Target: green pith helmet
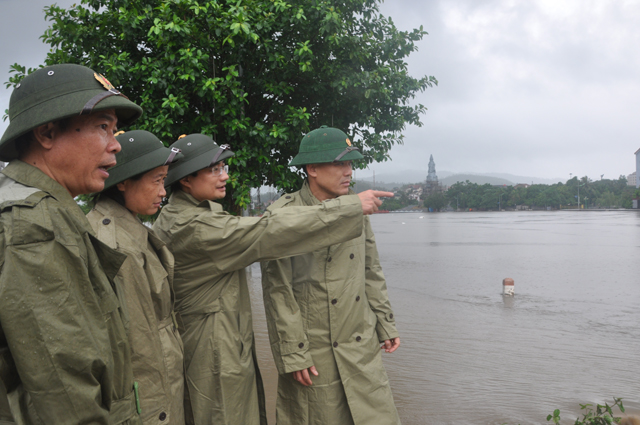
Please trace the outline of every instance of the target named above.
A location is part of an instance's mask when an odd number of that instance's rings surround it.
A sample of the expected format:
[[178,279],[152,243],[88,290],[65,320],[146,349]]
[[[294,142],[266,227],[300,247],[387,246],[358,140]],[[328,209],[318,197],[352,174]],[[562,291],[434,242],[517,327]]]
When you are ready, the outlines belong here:
[[165,181],[165,188],[186,176],[207,167],[209,167],[234,155],[228,144],[217,145],[211,137],[201,134],[191,134],[181,138],[172,144],[171,148],[177,148],[181,150],[184,157],[177,163],[171,166]]
[[114,109],[117,116],[119,126],[127,125],[136,120],[142,113],[142,109],[128,99],[111,85],[105,77],[84,66],[71,64],[62,64],[42,68],[27,76],[16,86],[11,95],[9,107],[9,117],[10,123],[0,141],[0,160],[9,161],[18,157],[18,152],[15,145],[15,139],[44,124],[62,119],[108,109]]
[[120,144],[122,149],[116,155],[117,165],[109,170],[109,177],[105,182],[104,191],[113,186],[130,178],[154,169],[160,166],[169,165],[183,157],[178,148],[167,148],[156,136],[149,132],[142,130],[134,130],[117,135],[116,138]]
[[310,164],[324,163],[359,160],[364,158],[357,148],[353,146],[348,136],[342,131],[336,128],[323,126],[310,132],[304,136],[300,144],[299,152],[288,165],[291,166],[300,166]]

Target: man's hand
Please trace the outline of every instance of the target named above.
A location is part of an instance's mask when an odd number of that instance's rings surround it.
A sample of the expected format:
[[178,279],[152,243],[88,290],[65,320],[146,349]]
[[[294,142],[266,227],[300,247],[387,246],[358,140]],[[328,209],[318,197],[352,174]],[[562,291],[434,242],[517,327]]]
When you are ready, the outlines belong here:
[[319,376],[315,366],[311,366],[310,368],[292,372],[294,379],[300,383],[305,386],[311,386],[312,382],[309,373],[311,373],[315,376]]
[[381,345],[381,349],[383,349],[388,353],[393,353],[400,345],[400,339],[399,337],[395,337],[388,340],[385,340],[383,344]]
[[358,194],[360,199],[364,215],[369,215],[375,212],[382,203],[382,201],[377,198],[384,197],[392,197],[395,195],[391,192],[379,191],[372,190],[368,190]]

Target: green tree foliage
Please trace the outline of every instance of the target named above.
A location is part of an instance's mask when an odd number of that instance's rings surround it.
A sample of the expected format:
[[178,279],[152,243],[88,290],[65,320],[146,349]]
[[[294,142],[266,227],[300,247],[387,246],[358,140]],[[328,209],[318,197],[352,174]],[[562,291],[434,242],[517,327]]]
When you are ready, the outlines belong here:
[[[392,21],[379,13],[377,0],[82,0],[68,10],[54,5],[44,10],[51,26],[41,38],[52,47],[44,63],[80,63],[104,73],[112,83],[145,109],[145,113],[135,126],[154,133],[169,144],[181,134],[199,132],[212,135],[218,143],[229,143],[237,155],[228,162],[233,166],[231,184],[235,205],[245,206],[250,200],[250,188],[270,184],[287,191],[296,188],[302,177],[287,166],[303,134],[321,125],[337,126],[347,132],[366,157],[361,165],[389,159],[389,148],[403,141],[402,132],[407,124],[421,125],[420,116],[426,109],[422,104],[412,105],[414,95],[437,83],[434,77],[413,78],[408,73],[405,59],[417,49],[415,43],[427,34],[422,27],[408,31],[399,31]],[[10,84],[16,84],[27,71],[15,64]]]
[[512,209],[518,206],[539,209],[557,209],[578,208],[578,185],[580,193],[580,208],[632,208],[632,199],[640,196],[635,188],[627,185],[626,179],[622,176],[616,180],[604,180],[592,181],[585,177],[581,179],[575,177],[564,184],[560,183],[552,185],[531,185],[527,187],[479,185],[468,181],[464,182],[459,182],[451,186],[445,194],[448,204],[455,208],[457,202],[460,209],[498,210],[499,201],[502,209]]
[[445,196],[441,193],[435,193],[428,196],[424,201],[424,208],[430,208],[434,211],[439,211],[446,207],[448,203],[448,201]]
[[411,205],[415,205],[416,201],[409,198],[406,192],[402,191],[394,191],[396,195],[392,198],[384,198],[381,206],[380,207],[381,210],[393,211],[404,208]]

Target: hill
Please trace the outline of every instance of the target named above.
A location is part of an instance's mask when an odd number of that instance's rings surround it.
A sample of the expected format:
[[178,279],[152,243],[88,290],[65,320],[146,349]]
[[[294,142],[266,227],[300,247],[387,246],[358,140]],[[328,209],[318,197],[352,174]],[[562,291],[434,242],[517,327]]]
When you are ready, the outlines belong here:
[[[488,183],[498,185],[506,184],[513,185],[520,183],[535,184],[544,184],[548,185],[566,181],[566,179],[554,178],[542,178],[516,175],[504,173],[456,173],[449,171],[438,171],[437,174],[440,181],[447,186],[459,181],[463,182],[467,180],[473,183],[480,184]],[[424,183],[426,179],[427,170],[408,169],[401,172],[376,174],[376,187],[390,187],[388,188],[398,187],[407,184]],[[355,176],[355,180],[362,182],[372,182],[373,178],[369,170],[357,170]]]

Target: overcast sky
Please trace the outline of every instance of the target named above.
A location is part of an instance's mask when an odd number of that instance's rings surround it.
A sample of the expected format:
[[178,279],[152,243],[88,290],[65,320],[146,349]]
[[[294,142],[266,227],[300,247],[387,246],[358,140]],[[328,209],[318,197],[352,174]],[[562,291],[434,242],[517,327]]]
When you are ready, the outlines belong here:
[[[599,179],[601,174],[613,178],[635,171],[635,152],[640,146],[640,0],[387,0],[381,7],[383,14],[392,17],[398,28],[406,30],[423,26],[429,34],[419,45],[419,51],[408,58],[412,76],[434,75],[440,85],[417,95],[417,101],[429,109],[422,119],[424,127],[407,127],[405,144],[391,149],[393,161],[372,166],[378,175],[412,169],[425,169],[432,153],[438,170],[479,173],[495,172],[567,180],[570,174]],[[34,67],[41,63],[48,49],[38,38],[48,26],[41,9],[51,0],[0,0],[0,83],[8,81],[8,66],[15,62]],[[8,108],[10,92],[0,87],[0,112]],[[68,7],[76,0],[58,0],[58,5]],[[0,123],[0,132],[4,132],[7,123]]]

